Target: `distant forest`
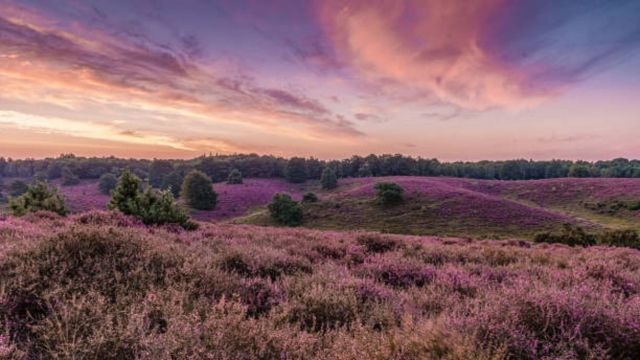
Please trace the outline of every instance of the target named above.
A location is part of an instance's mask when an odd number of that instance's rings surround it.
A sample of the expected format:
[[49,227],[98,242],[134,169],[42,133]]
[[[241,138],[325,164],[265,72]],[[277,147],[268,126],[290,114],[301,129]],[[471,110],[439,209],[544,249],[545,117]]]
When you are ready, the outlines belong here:
[[183,176],[193,169],[201,170],[217,182],[226,180],[232,169],[238,169],[244,177],[270,178],[281,177],[293,182],[300,182],[310,179],[319,179],[324,168],[331,167],[338,177],[399,176],[444,176],[483,179],[515,180],[539,179],[569,177],[602,177],[635,178],[640,177],[640,160],[618,159],[594,162],[561,160],[537,161],[523,159],[502,161],[456,162],[441,162],[436,159],[417,158],[396,154],[357,156],[341,160],[324,161],[313,158],[294,157],[289,159],[267,155],[248,154],[236,155],[215,155],[203,156],[188,160],[159,160],[123,159],[112,157],[79,157],[72,154],[64,154],[56,158],[12,160],[0,157],[0,177],[38,178],[52,180],[71,174],[81,179],[96,179],[107,173],[117,174],[126,167],[139,176],[148,180],[153,185],[162,183],[164,178],[171,174]]

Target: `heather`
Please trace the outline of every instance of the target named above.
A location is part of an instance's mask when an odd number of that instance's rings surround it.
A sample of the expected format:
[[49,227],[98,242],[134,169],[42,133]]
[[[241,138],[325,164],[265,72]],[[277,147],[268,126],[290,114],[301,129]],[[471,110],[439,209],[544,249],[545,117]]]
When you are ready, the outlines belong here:
[[584,248],[553,244],[534,244],[529,242],[390,235],[365,232],[341,232],[202,223],[197,231],[185,231],[175,227],[147,226],[132,218],[113,212],[92,212],[61,217],[48,213],[34,213],[21,218],[3,217],[0,222],[0,349],[7,358],[165,359],[188,358],[231,359],[377,359],[502,359],[634,358],[640,350],[640,251],[631,248],[594,246]]

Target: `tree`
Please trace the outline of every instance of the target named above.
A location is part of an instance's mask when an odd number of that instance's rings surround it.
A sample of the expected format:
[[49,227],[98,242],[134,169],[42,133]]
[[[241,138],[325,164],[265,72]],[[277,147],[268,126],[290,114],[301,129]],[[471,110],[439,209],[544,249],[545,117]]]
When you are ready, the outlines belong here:
[[290,195],[283,193],[277,193],[273,198],[268,207],[271,217],[280,224],[291,226],[297,226],[302,224],[303,216],[303,210],[300,203],[292,199]]
[[198,170],[193,170],[186,176],[182,185],[181,196],[190,207],[199,210],[210,210],[214,209],[217,203],[217,194],[213,189],[211,179],[204,173]]
[[56,188],[50,188],[48,184],[43,181],[39,181],[28,187],[26,192],[18,197],[9,199],[9,207],[15,216],[22,216],[30,212],[43,211],[51,211],[63,216],[67,214],[67,210],[63,196],[58,191]]
[[134,215],[147,225],[159,225],[174,224],[179,225],[185,229],[190,230],[197,228],[197,224],[191,221],[188,214],[179,206],[170,190],[159,190],[149,187],[143,192],[139,193],[136,199],[137,206],[137,210]]
[[321,184],[323,189],[328,190],[333,189],[337,187],[337,177],[335,172],[332,168],[328,167],[327,167],[322,171],[321,178]]
[[294,183],[301,183],[305,182],[307,178],[306,161],[304,158],[296,157],[292,157],[288,162],[285,171],[286,178],[289,182]]
[[227,181],[228,184],[242,184],[243,182],[243,177],[241,172],[237,169],[233,169],[229,174]]
[[570,167],[568,175],[570,177],[577,177],[579,178],[584,177],[588,177],[591,175],[588,166],[583,164],[577,163],[575,163]]
[[62,170],[62,185],[65,186],[71,186],[76,185],[80,183],[80,180],[78,176],[72,172],[72,170],[68,167],[64,167]]
[[28,184],[21,180],[15,180],[9,184],[8,188],[8,192],[9,196],[16,197],[17,197],[25,193],[28,189]]
[[108,206],[111,209],[115,209],[127,215],[135,215],[138,211],[138,205],[137,200],[138,194],[142,186],[142,182],[139,177],[132,174],[129,170],[125,170],[120,176],[116,187],[112,192],[112,197]]
[[403,197],[404,189],[399,185],[395,183],[389,182],[380,182],[375,185],[376,193],[376,201],[383,205],[394,205],[403,202],[404,198]]
[[118,179],[117,178],[114,174],[110,173],[105,173],[100,177],[99,182],[99,189],[102,194],[109,195],[111,194],[111,191],[115,189],[118,183]]
[[184,178],[180,171],[173,171],[165,177],[163,182],[162,189],[170,190],[175,198],[179,197],[182,185]]
[[153,160],[150,166],[149,171],[149,184],[156,188],[160,188],[163,184],[166,176],[168,176],[174,169],[173,165],[170,161],[166,160]]

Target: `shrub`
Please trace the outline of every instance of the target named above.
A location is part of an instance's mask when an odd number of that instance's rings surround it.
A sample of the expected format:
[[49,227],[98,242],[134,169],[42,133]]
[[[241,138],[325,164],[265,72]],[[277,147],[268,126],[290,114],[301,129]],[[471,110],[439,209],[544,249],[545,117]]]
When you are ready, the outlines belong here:
[[302,202],[309,203],[314,203],[318,201],[318,198],[316,194],[312,192],[308,192],[303,195],[303,197]]
[[296,226],[301,225],[303,218],[303,210],[299,203],[291,198],[289,194],[279,193],[273,196],[273,198],[268,207],[271,217],[280,224],[291,226]]
[[99,189],[102,194],[109,195],[111,194],[111,191],[115,189],[118,183],[118,179],[117,178],[114,174],[110,173],[105,173],[100,177],[99,182]]
[[357,237],[357,243],[365,247],[368,252],[377,253],[381,253],[390,251],[394,250],[398,246],[397,241],[390,237],[377,234],[364,234]]
[[327,167],[323,171],[321,175],[321,184],[323,189],[328,190],[333,189],[337,187],[337,177],[335,172],[332,168]]
[[241,172],[237,169],[233,169],[229,174],[227,181],[228,184],[242,184],[243,182],[243,177]]
[[139,194],[136,200],[137,206],[137,210],[134,215],[147,225],[157,225],[176,224],[188,230],[192,230],[197,227],[196,223],[192,222],[187,214],[179,205],[169,190],[164,190],[160,191],[149,187],[143,192]]
[[198,170],[193,170],[186,176],[182,185],[181,195],[182,197],[190,207],[199,210],[210,210],[214,209],[217,203],[217,194],[213,189],[211,179],[204,173]]
[[16,197],[21,195],[28,191],[28,186],[26,182],[19,180],[15,180],[8,185],[8,195],[12,197]]
[[306,181],[307,177],[306,161],[304,158],[294,157],[287,162],[285,170],[285,175],[287,180],[292,183],[302,183]]
[[563,225],[562,231],[558,233],[552,232],[543,232],[535,235],[534,241],[540,243],[560,243],[572,246],[581,246],[585,247],[595,245],[597,239],[596,235],[588,233],[581,227],[567,223]]
[[633,248],[640,249],[640,237],[637,231],[630,229],[625,230],[609,230],[602,233],[598,236],[598,242],[605,245],[613,246],[628,247]]
[[116,209],[127,215],[136,215],[138,211],[137,199],[142,185],[140,178],[134,175],[130,171],[126,170],[120,175],[117,185],[112,192],[112,197],[108,206],[111,209]]
[[73,172],[69,167],[64,167],[62,170],[62,185],[65,186],[71,186],[76,185],[80,183],[80,178],[75,174]]
[[184,178],[181,172],[177,171],[173,171],[165,177],[162,186],[163,189],[170,190],[175,198],[177,198],[180,196],[181,188]]
[[403,196],[404,190],[401,186],[395,183],[389,182],[383,182],[375,184],[376,194],[376,201],[383,205],[394,205],[403,202],[404,198]]
[[67,211],[63,196],[54,188],[50,188],[46,182],[36,182],[35,184],[28,186],[27,191],[18,197],[10,199],[9,206],[12,212],[16,216],[22,216],[30,212],[45,211],[50,211],[65,216]]

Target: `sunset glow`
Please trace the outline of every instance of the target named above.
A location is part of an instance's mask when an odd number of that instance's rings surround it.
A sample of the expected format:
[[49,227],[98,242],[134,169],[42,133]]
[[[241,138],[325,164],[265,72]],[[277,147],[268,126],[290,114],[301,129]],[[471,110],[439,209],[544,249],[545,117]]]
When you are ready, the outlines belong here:
[[503,159],[519,157],[540,159],[561,158],[593,160],[640,154],[640,55],[640,1],[501,1],[400,0],[234,1],[28,1],[0,0],[0,155],[20,158],[54,156],[67,151],[82,155],[118,155],[132,157],[187,158],[206,153],[260,153],[338,158],[367,153],[398,153],[449,160]]

